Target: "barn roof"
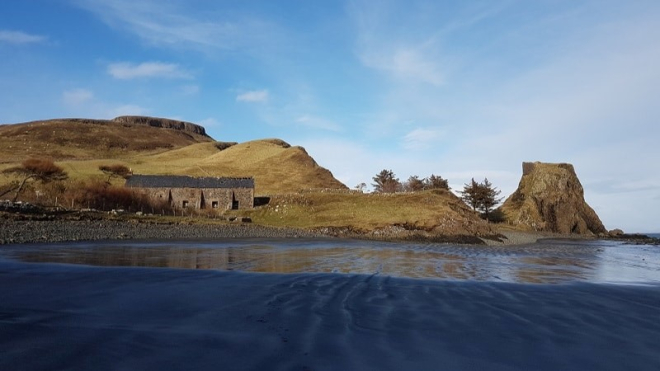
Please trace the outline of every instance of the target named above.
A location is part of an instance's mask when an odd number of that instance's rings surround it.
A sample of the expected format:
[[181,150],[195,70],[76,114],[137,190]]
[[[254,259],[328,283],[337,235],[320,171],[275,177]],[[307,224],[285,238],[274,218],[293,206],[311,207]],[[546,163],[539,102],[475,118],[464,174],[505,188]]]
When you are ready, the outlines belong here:
[[134,175],[127,179],[125,186],[133,188],[254,188],[254,178],[238,178],[216,177],[198,177],[163,175]]

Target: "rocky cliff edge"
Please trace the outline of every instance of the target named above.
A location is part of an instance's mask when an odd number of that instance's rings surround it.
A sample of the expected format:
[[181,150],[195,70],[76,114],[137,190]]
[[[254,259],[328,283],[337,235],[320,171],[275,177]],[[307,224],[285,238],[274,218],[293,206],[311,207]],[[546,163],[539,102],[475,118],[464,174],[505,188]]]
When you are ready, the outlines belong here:
[[504,202],[502,209],[509,223],[531,230],[551,232],[566,234],[605,234],[606,230],[595,211],[585,201],[583,188],[575,172],[573,165],[565,163],[555,164],[536,162],[524,162],[523,167],[523,174],[517,190]]

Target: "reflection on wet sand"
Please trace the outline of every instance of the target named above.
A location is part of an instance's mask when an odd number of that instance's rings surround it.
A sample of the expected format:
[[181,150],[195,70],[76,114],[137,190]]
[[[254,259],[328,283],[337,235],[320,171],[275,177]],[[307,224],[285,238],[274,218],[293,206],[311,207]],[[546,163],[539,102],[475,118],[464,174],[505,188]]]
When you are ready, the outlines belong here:
[[366,242],[318,241],[311,240],[306,242],[248,243],[237,243],[183,242],[178,244],[140,243],[125,242],[113,243],[54,245],[47,246],[33,245],[29,248],[17,248],[4,253],[9,256],[27,262],[47,262],[104,266],[162,267],[190,269],[234,270],[250,272],[277,273],[324,272],[359,274],[379,274],[400,277],[538,283],[557,283],[581,280],[603,279],[595,274],[608,262],[600,257],[604,250],[599,246],[552,243],[500,248],[472,246],[384,244]]
[[515,271],[516,277],[516,282],[531,283],[557,283],[565,281],[570,281],[583,280],[587,277],[587,273],[594,270],[596,266],[594,259],[589,260],[585,259],[548,256],[534,257],[529,256],[520,258],[521,266]]

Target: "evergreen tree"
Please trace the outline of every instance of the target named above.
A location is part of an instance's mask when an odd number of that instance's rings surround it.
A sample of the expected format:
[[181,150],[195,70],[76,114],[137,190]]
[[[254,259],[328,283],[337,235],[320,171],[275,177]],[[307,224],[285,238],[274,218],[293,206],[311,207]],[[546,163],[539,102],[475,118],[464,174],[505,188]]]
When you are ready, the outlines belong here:
[[380,193],[393,193],[401,190],[402,186],[399,180],[395,175],[392,170],[383,170],[372,179],[376,182],[372,184],[375,192]]
[[441,176],[437,176],[433,174],[428,178],[424,179],[424,188],[427,189],[444,189],[449,190],[450,188],[447,180],[442,178]]
[[482,183],[476,182],[473,177],[469,184],[465,184],[463,191],[461,191],[461,197],[468,206],[472,207],[474,211],[480,211],[485,219],[490,220],[490,215],[494,208],[496,206],[501,202],[502,198],[498,197],[501,192],[489,182],[486,177]]
[[408,192],[413,192],[420,191],[425,189],[425,184],[424,180],[420,179],[419,178],[419,177],[415,175],[409,177],[404,186],[404,189]]
[[481,190],[480,185],[473,178],[469,184],[465,184],[463,191],[460,191],[462,200],[469,206],[474,210],[475,212],[480,205],[481,195],[480,197]]
[[483,183],[480,183],[479,185],[481,189],[480,196],[481,197],[480,204],[480,208],[484,215],[487,220],[490,220],[490,214],[494,207],[501,202],[502,198],[497,196],[502,192],[491,184],[486,177]]

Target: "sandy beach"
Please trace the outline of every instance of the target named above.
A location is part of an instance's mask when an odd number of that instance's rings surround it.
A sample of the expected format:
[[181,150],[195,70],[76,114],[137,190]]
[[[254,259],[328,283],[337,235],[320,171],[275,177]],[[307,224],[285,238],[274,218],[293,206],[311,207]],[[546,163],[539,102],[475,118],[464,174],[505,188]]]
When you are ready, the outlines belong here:
[[617,285],[582,283],[555,285],[538,285],[466,281],[459,282],[397,278],[379,275],[325,274],[265,274],[158,268],[126,268],[24,263],[2,259],[0,263],[0,369],[5,370],[367,370],[658,370],[660,365],[657,341],[660,337],[660,288],[656,285]]

